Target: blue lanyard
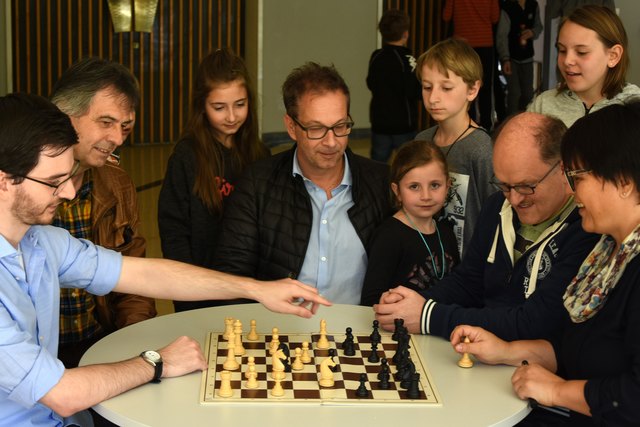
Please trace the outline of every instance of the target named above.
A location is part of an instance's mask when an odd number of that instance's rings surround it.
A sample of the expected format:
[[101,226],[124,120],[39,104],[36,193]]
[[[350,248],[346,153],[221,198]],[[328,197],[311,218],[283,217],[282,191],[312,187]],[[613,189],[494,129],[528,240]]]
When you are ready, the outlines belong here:
[[410,217],[403,208],[403,213],[408,220],[411,226],[416,230],[424,244],[431,258],[432,265],[437,279],[440,280],[442,279],[445,273],[445,255],[443,246],[438,227],[436,222],[432,219],[433,223],[435,227],[442,254],[442,268],[440,274],[438,274],[435,259],[429,246],[424,237],[422,232],[417,228]]

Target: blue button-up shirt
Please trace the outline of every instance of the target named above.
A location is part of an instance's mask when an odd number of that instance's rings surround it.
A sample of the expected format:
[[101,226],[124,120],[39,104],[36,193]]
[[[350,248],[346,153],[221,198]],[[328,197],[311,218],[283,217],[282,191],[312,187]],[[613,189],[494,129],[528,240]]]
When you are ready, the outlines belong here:
[[17,251],[5,238],[0,235],[0,424],[15,426],[60,426],[63,422],[62,418],[51,410],[37,402],[58,383],[64,372],[64,366],[57,358],[59,326],[59,297],[61,282],[69,287],[84,288],[97,295],[104,295],[114,288],[120,276],[122,261],[120,254],[94,245],[89,241],[72,238],[66,230],[49,226],[32,226],[23,237]]
[[341,183],[331,191],[331,199],[327,198],[326,192],[303,175],[295,153],[293,167],[293,175],[300,175],[310,196],[313,216],[311,233],[301,272],[297,278],[301,282],[317,287],[321,295],[336,303],[359,304],[367,262],[366,251],[349,218],[348,211],[354,204],[352,197],[352,176],[346,154],[344,158],[345,166],[344,173]]

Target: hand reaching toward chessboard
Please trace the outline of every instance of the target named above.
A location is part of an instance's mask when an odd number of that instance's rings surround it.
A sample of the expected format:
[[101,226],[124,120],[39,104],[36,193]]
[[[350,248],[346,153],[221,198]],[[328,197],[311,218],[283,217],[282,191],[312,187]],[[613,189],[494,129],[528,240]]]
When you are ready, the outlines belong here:
[[267,282],[260,282],[252,291],[252,299],[261,303],[271,311],[288,314],[294,314],[304,318],[309,318],[318,311],[317,310],[320,305],[331,306],[331,302],[319,295],[317,289],[292,279],[280,279],[282,280]]

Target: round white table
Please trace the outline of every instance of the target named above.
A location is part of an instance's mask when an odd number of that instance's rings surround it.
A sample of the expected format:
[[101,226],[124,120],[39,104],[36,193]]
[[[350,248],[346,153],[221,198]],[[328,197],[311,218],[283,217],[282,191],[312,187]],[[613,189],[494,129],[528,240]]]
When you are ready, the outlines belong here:
[[[223,426],[240,425],[321,427],[332,426],[392,426],[396,423],[419,426],[512,426],[525,417],[530,410],[526,401],[518,399],[512,390],[510,380],[514,368],[505,366],[489,366],[478,362],[471,370],[457,367],[459,356],[443,338],[414,335],[414,340],[443,402],[442,406],[426,407],[371,405],[353,405],[339,406],[306,404],[302,403],[202,405],[198,402],[202,373],[196,372],[182,377],[163,379],[160,384],[147,384],[108,400],[94,407],[97,412],[109,420],[121,426],[195,426],[214,425]],[[202,309],[162,316],[127,327],[104,338],[90,348],[81,360],[81,365],[112,362],[130,358],[144,350],[161,348],[182,334],[198,339],[203,347],[208,331],[224,331],[224,318],[229,316],[240,319],[245,326],[255,318],[260,333],[269,333],[274,326],[287,333],[301,333],[318,332],[320,318],[326,319],[329,333],[339,333],[350,327],[355,331],[370,331],[374,317],[371,307],[344,305],[324,307],[311,319],[273,313],[258,304],[245,304]]]

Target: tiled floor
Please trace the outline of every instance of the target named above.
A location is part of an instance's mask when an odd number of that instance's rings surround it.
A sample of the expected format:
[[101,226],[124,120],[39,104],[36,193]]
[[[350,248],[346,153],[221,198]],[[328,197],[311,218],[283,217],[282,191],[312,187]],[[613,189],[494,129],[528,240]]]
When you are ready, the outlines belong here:
[[[167,161],[173,149],[173,144],[156,144],[147,146],[129,146],[121,148],[121,166],[130,174],[138,190],[138,200],[141,218],[141,231],[147,241],[147,257],[162,257],[157,221],[157,205],[161,182],[165,173]],[[365,139],[350,141],[350,148],[358,154],[369,157],[370,140]],[[173,312],[172,304],[168,301],[158,300],[156,304],[159,314],[165,314]],[[273,148],[272,152],[278,152],[288,148],[288,144]]]

